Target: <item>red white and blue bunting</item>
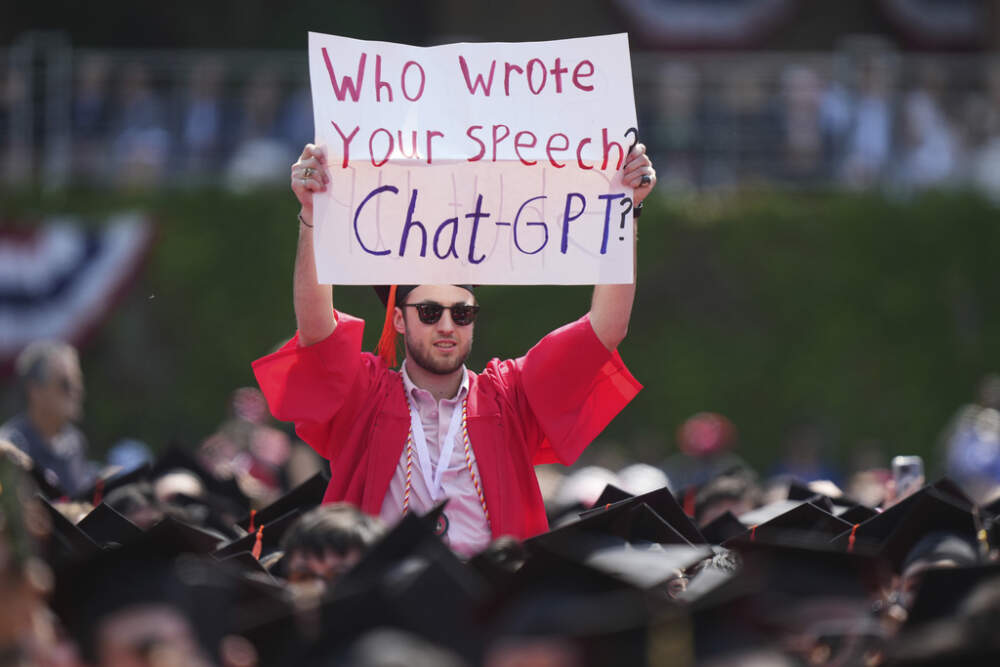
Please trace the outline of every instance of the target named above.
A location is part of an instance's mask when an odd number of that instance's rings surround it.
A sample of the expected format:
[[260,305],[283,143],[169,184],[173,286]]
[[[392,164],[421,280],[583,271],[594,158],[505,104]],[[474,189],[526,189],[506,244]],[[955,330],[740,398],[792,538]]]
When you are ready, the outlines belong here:
[[0,229],[0,368],[9,370],[16,355],[30,342],[39,339],[59,339],[79,345],[108,316],[144,263],[154,240],[154,225],[139,214],[122,214],[113,217],[99,228],[88,227],[71,218],[51,218],[38,227]]
[[693,48],[745,48],[754,46],[793,15],[796,8],[793,0],[716,0],[707,2],[702,0],[614,0],[614,4],[629,23],[629,32],[637,36],[640,44],[648,48],[684,49]]

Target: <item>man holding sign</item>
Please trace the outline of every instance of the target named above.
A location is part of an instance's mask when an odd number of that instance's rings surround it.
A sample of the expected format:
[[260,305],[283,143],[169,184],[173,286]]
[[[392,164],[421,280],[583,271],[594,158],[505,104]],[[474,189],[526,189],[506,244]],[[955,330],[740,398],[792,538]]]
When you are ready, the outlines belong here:
[[[379,86],[385,62],[400,48],[418,52],[397,54],[409,72],[420,66],[422,94],[432,89],[432,81],[457,70],[466,82],[470,99],[486,90],[470,72],[497,70],[496,54],[511,56],[501,67],[512,75],[522,47],[536,55],[522,71],[537,72],[546,45],[559,52],[547,60],[560,75],[563,61],[586,51],[586,40],[518,45],[456,45],[424,49],[309,35],[318,145],[308,145],[292,168],[292,187],[301,205],[294,288],[298,335],[277,352],[253,363],[257,377],[275,417],[295,422],[298,435],[330,461],[333,475],[325,500],[347,501],[392,523],[408,511],[423,512],[449,498],[439,530],[458,553],[471,556],[505,533],[523,539],[548,529],[533,465],[556,462],[569,465],[641,388],[615,351],[627,332],[634,295],[634,226],[616,206],[625,203],[635,217],[657,177],[641,143],[625,149],[602,128],[603,142],[592,150],[579,143],[572,176],[537,163],[550,150],[529,138],[543,122],[506,148],[498,138],[488,165],[448,143],[454,127],[467,126],[466,137],[478,136],[466,119],[440,125],[440,163],[432,163],[430,138],[424,156],[380,161],[372,154],[350,156],[353,139],[367,118],[385,124],[390,91]],[[581,274],[597,278],[589,314],[549,335],[518,360],[492,360],[480,375],[466,369],[478,306],[470,283],[525,281],[525,274],[541,282],[580,282]],[[363,322],[332,308],[332,283],[377,282],[398,284],[381,291],[388,310],[378,356],[361,351]],[[619,91],[600,61],[577,58],[577,93]],[[398,92],[409,100],[398,119],[404,125],[422,114],[404,80]],[[364,72],[368,61],[376,60],[372,106],[364,108]],[[406,357],[399,371],[395,370],[395,335],[404,335]],[[547,198],[560,199],[558,221],[545,223]],[[443,221],[436,229],[419,221],[417,211],[432,211]],[[358,68],[351,83],[335,74],[344,61]],[[625,119],[635,123],[629,77]],[[491,244],[482,243],[489,219],[496,227]],[[611,226],[622,243],[609,242]],[[341,97],[331,111],[328,97]],[[531,91],[541,90],[537,73]],[[556,242],[548,243],[551,224]]]

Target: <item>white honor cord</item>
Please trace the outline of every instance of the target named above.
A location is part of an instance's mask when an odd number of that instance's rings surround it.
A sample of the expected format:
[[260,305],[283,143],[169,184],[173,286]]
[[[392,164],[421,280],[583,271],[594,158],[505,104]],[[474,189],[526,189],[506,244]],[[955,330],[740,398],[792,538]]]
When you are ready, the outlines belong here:
[[421,472],[432,499],[436,501],[442,494],[442,484],[443,476],[454,450],[455,442],[462,419],[462,410],[461,405],[456,405],[452,415],[447,434],[441,448],[441,452],[436,468],[432,470],[426,438],[421,419],[409,397],[407,397],[411,420],[412,438],[417,454]]

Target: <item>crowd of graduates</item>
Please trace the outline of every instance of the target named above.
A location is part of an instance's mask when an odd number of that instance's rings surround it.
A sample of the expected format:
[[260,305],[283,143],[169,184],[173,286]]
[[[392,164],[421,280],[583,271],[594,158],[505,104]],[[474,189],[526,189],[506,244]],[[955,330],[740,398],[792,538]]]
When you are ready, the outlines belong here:
[[387,526],[346,504],[321,504],[329,475],[324,469],[270,497],[238,475],[221,476],[206,447],[190,452],[177,445],[131,470],[107,468],[87,487],[70,494],[19,448],[5,442],[0,460],[0,617],[0,665],[676,665],[837,665],[994,664],[1000,652],[995,620],[1000,616],[1000,567],[996,566],[1000,504],[978,494],[975,503],[961,486],[946,478],[904,489],[886,485],[878,501],[850,498],[830,482],[804,482],[788,475],[763,480],[739,459],[715,456],[707,474],[688,486],[659,486],[668,478],[652,466],[632,466],[608,482],[590,467],[556,478],[541,472],[551,531],[524,541],[498,537],[483,553],[463,561],[438,537],[440,509]]

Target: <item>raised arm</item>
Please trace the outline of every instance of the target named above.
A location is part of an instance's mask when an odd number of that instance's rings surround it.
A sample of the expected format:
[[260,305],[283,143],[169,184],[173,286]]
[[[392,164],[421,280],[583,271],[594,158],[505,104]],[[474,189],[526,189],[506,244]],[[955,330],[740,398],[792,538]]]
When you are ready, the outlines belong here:
[[318,284],[313,245],[313,193],[325,191],[329,178],[325,156],[321,148],[307,143],[298,161],[291,167],[291,187],[301,205],[299,217],[299,233],[293,281],[293,299],[300,344],[309,345],[325,339],[333,332],[336,326],[332,304],[332,286]]
[[[615,349],[627,335],[636,287],[635,271],[637,266],[637,257],[636,252],[638,219],[634,219],[635,235],[633,249],[634,254],[633,261],[634,270],[633,279],[630,284],[614,285],[610,284],[596,285],[594,288],[590,312],[590,321],[597,336],[609,350]],[[642,143],[636,145],[629,154],[623,167],[623,180],[625,184],[634,188],[633,209],[635,211],[656,184],[656,173]],[[648,181],[643,183],[643,176],[648,177]]]

